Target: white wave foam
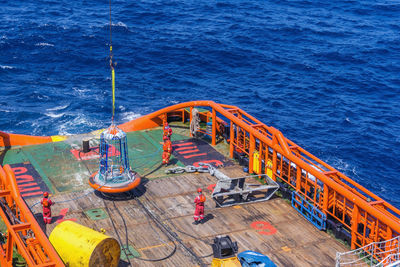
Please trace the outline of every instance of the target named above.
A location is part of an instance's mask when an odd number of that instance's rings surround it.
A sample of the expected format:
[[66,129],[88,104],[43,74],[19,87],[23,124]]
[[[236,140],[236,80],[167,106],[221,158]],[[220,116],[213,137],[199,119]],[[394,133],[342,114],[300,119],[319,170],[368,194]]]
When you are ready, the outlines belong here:
[[61,135],[71,135],[76,134],[76,132],[74,133],[68,132],[72,129],[75,131],[81,126],[85,128],[91,128],[100,129],[102,126],[101,122],[99,121],[90,120],[86,115],[82,114],[78,114],[75,118],[63,124],[58,127],[58,134]]
[[14,69],[16,68],[11,66],[5,65],[0,65],[0,68],[3,69]]
[[68,107],[69,105],[70,104],[65,104],[67,105],[59,106],[55,107],[46,109],[46,111],[55,111],[62,110]]
[[42,42],[40,43],[36,43],[35,46],[40,46],[44,47],[47,46],[52,47],[55,45],[48,43]]
[[85,93],[90,92],[90,90],[86,88],[82,88],[74,87],[72,88],[74,92],[76,92],[79,96],[83,96]]
[[125,122],[130,121],[137,118],[141,116],[141,114],[132,112],[125,112],[123,113],[122,114],[124,123]]
[[128,29],[128,26],[124,23],[120,21],[117,23],[113,23],[112,26],[117,26],[122,27]]
[[35,120],[31,122],[31,126],[33,129],[33,135],[41,135],[41,133],[42,127],[39,125],[38,120]]
[[63,116],[65,114],[63,113],[58,114],[51,112],[45,113],[46,116],[53,118],[58,118]]

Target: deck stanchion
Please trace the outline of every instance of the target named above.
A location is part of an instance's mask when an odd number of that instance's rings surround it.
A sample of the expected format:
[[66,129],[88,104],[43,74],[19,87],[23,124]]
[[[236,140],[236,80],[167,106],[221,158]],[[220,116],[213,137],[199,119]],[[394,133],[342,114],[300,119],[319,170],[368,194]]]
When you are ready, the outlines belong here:
[[296,191],[299,192],[301,188],[301,170],[300,166],[297,166],[296,177]]
[[326,214],[327,209],[328,211],[329,194],[329,189],[327,185],[325,183],[323,186],[323,210]]
[[233,158],[234,144],[235,137],[234,132],[233,122],[231,120],[230,123],[230,138],[229,136],[230,144],[230,158]]
[[264,161],[264,173],[267,174],[268,177],[268,163],[269,157],[268,159],[269,150],[268,146],[265,146],[265,151],[263,159]]
[[253,173],[253,163],[254,159],[253,156],[255,148],[255,140],[253,134],[250,133],[250,137],[249,154],[249,172],[250,174]]
[[258,168],[259,172],[256,174],[261,174],[262,172],[262,156],[263,148],[263,144],[260,140],[259,145],[259,153]]
[[275,133],[273,133],[272,138],[273,154],[273,165],[272,169],[273,169],[272,179],[275,181],[276,181],[277,167],[277,152],[275,148],[274,147],[278,144],[279,144],[278,140]]
[[14,242],[13,237],[11,233],[9,232],[7,236],[7,240],[6,247],[7,247],[6,252],[6,261],[9,265],[12,261],[13,252]]
[[[387,229],[387,236],[386,240],[389,240],[393,238],[392,231],[392,230],[389,226]],[[391,254],[390,249],[391,251],[391,246],[385,246],[385,250],[388,251],[387,255]]]
[[275,149],[273,152],[273,176],[272,174],[273,178],[271,178],[275,181],[276,181],[276,177],[277,165],[277,153]]
[[216,112],[214,108],[212,110],[212,145],[215,146],[216,144],[216,122],[217,124],[216,119]]
[[[189,114],[190,112],[189,117],[189,125],[191,125],[193,115],[192,117],[192,112],[193,108],[191,105],[190,110]],[[193,137],[193,135],[190,131],[190,137]]]
[[351,242],[351,248],[353,251],[356,247],[356,241],[357,237],[356,236],[358,224],[358,216],[359,214],[357,205],[355,205],[353,209],[352,216],[351,234],[352,235]]

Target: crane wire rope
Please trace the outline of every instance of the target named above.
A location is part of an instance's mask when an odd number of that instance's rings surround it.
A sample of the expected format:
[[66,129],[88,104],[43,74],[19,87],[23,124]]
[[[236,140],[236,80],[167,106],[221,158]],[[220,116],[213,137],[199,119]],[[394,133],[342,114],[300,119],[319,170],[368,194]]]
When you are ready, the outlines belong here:
[[111,72],[112,90],[112,124],[114,123],[115,107],[115,71],[114,66],[117,64],[113,64],[113,58],[112,39],[112,29],[111,4],[111,0],[109,0],[109,23],[110,41],[110,64]]
[[[149,259],[140,257],[136,257],[136,259],[147,261],[161,261],[169,258],[174,255],[177,249],[177,246],[174,239],[175,239],[202,265],[204,265],[199,256],[198,256],[181,241],[176,235],[174,236],[172,231],[165,226],[151,211],[147,209],[143,203],[137,198],[134,198],[140,206],[144,209],[147,214],[155,223],[159,228],[170,240],[174,246],[173,251],[168,255],[164,257],[157,259]],[[110,49],[109,60],[111,72],[112,92],[112,124],[114,124],[115,108],[115,70],[114,68],[116,64],[113,63],[112,35],[112,19],[111,4],[111,0],[109,0],[109,21],[110,43]],[[126,242],[125,246],[122,246],[122,249],[129,263],[129,266],[133,266],[131,262],[128,255],[130,255],[129,246],[129,242],[127,225],[124,217],[115,204],[114,199],[111,199],[115,209],[118,213],[122,220],[124,225]],[[103,202],[112,224],[115,233],[121,245],[123,245],[120,234],[118,232],[109,210],[108,206],[103,197]],[[106,197],[106,195],[97,189],[94,190],[75,198],[64,201],[56,202],[59,203],[63,203],[73,201],[84,197],[96,191],[100,192],[104,196]],[[89,173],[91,172],[85,162],[84,164]],[[37,202],[30,207],[31,209],[35,206],[41,202]],[[135,196],[130,192],[131,197]],[[125,251],[128,250],[128,253]],[[154,152],[157,153],[158,151]],[[79,157],[80,159],[80,152]]]

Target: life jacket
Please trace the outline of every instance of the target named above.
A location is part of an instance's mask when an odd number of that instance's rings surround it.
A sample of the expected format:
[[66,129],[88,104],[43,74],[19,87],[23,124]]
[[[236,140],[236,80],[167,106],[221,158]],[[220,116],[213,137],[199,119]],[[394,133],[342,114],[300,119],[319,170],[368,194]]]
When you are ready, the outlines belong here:
[[163,145],[163,151],[166,152],[171,152],[172,146],[171,147],[171,142],[168,140],[166,140]]
[[47,198],[44,198],[42,201],[43,208],[44,207],[49,207],[49,205],[50,207],[49,202]]
[[163,133],[164,136],[168,136],[172,134],[172,130],[169,125],[165,125],[167,126],[164,126]]
[[203,205],[206,200],[206,198],[202,193],[200,196],[199,194],[196,198],[196,200],[197,200],[199,201],[194,201],[198,204]]

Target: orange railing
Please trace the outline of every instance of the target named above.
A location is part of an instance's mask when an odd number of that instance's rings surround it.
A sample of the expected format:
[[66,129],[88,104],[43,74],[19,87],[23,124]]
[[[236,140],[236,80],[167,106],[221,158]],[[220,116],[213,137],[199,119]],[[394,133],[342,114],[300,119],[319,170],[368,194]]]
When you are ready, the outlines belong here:
[[0,167],[0,216],[7,228],[6,242],[0,245],[0,266],[12,266],[14,247],[16,246],[18,253],[23,256],[28,266],[65,266],[42,230],[19,193],[15,176],[9,165],[5,165],[4,167]]
[[[284,137],[280,131],[263,123],[235,106],[218,104],[211,101],[195,101],[175,105],[160,110],[134,121],[123,124],[119,127],[127,131],[142,129],[153,126],[152,124],[158,125],[165,115],[189,107],[209,107],[213,122],[218,118],[223,118],[230,127],[229,137],[230,145],[230,154],[232,158],[235,150],[248,156],[249,164],[249,172],[253,172],[253,156],[256,151],[260,155],[259,168],[263,173],[267,173],[267,169],[271,167],[274,180],[280,180],[288,185],[327,215],[331,219],[341,223],[348,231],[351,236],[351,245],[352,249],[363,246],[372,242],[387,240],[400,234],[400,210],[390,204],[291,141]],[[213,123],[212,132],[212,144],[215,144],[218,127],[217,123]]]
[[[264,173],[272,172],[273,179],[282,181],[326,214],[328,218],[342,224],[351,236],[351,249],[361,247],[372,242],[377,242],[390,239],[400,234],[400,210],[396,208],[302,148],[293,142],[284,137],[282,133],[276,129],[261,122],[235,106],[218,104],[212,101],[193,101],[170,106],[118,126],[126,132],[151,128],[161,125],[166,116],[180,114],[185,118],[185,108],[206,107],[210,110],[209,114],[212,118],[212,145],[216,144],[217,134],[220,129],[219,125],[222,119],[229,127],[230,156],[233,157],[235,151],[242,153],[248,157],[249,163],[249,172],[253,172],[253,155],[257,152],[259,156],[259,169]],[[26,145],[24,136],[0,134],[0,141],[0,145]],[[43,137],[30,137],[29,144],[49,142],[49,138]]]

